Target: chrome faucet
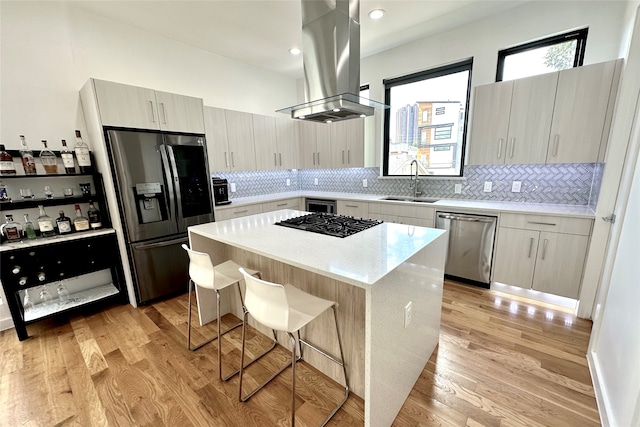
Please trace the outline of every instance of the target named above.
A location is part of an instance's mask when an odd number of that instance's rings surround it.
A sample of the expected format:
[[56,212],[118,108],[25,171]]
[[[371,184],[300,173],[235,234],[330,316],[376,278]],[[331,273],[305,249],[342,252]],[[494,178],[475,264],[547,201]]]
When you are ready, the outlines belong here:
[[[417,196],[422,194],[422,192],[419,192],[417,186],[419,171],[418,167],[418,163],[416,159],[415,159],[411,161],[410,168],[410,175],[411,173],[410,179],[409,188],[414,190],[413,191],[413,197],[417,197]],[[413,172],[412,173],[414,164],[415,164],[415,175]]]

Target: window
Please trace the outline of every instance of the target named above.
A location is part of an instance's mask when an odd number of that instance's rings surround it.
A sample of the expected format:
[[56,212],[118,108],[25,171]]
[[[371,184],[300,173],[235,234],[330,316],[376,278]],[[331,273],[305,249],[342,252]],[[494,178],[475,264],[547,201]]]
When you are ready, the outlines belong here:
[[576,67],[583,64],[588,28],[555,36],[499,51],[496,77],[496,81],[511,80]]
[[392,107],[385,110],[384,145],[383,176],[405,176],[410,174],[410,165],[413,160],[417,160],[419,174],[423,176],[462,176],[471,83],[472,58],[462,62],[383,81],[385,88],[385,103]]

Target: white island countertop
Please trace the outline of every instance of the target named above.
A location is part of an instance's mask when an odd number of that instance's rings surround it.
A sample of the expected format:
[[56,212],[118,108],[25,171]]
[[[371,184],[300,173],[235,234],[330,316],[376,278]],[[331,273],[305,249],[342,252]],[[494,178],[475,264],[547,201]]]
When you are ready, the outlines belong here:
[[276,225],[275,223],[290,218],[308,214],[308,212],[293,210],[281,210],[223,221],[209,223],[189,227],[190,232],[279,261],[302,269],[361,287],[366,287],[374,284],[445,232],[443,230],[384,222],[365,230],[344,238],[335,237]]

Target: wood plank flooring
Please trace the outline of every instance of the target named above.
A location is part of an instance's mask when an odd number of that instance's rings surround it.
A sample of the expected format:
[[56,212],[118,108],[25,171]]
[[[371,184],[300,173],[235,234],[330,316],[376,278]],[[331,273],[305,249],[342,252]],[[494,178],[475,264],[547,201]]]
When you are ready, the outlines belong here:
[[[89,312],[66,319],[48,320],[29,325],[30,340],[19,342],[13,330],[0,332],[0,426],[287,426],[289,421],[290,387],[289,369],[246,403],[238,403],[237,376],[225,383],[217,380],[217,345],[214,341],[196,352],[186,350],[186,317],[187,298],[185,294],[141,308],[119,305],[97,312]],[[600,426],[596,403],[585,356],[592,323],[571,315],[562,310],[446,280],[444,290],[440,342],[392,426]],[[341,396],[340,387],[303,362],[299,365],[296,403],[298,425],[318,425]],[[247,369],[246,387],[255,386],[288,360],[288,350],[278,347],[264,359]],[[353,395],[328,424],[334,426],[363,426],[364,403]],[[223,372],[229,372],[239,362],[240,328],[222,338]],[[265,337],[252,329],[248,335],[248,351],[254,354],[269,343]],[[215,323],[193,329],[192,337],[197,341],[215,333]],[[228,314],[222,324],[232,325],[236,318]]]

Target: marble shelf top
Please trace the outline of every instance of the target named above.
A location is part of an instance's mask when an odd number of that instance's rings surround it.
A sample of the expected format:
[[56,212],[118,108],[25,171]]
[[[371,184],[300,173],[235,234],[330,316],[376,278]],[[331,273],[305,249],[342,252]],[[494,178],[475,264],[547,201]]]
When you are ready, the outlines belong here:
[[287,209],[188,227],[189,232],[193,233],[322,275],[365,288],[374,284],[444,233],[444,230],[385,222],[347,237],[341,238],[274,225],[279,221],[306,214],[307,212]]

